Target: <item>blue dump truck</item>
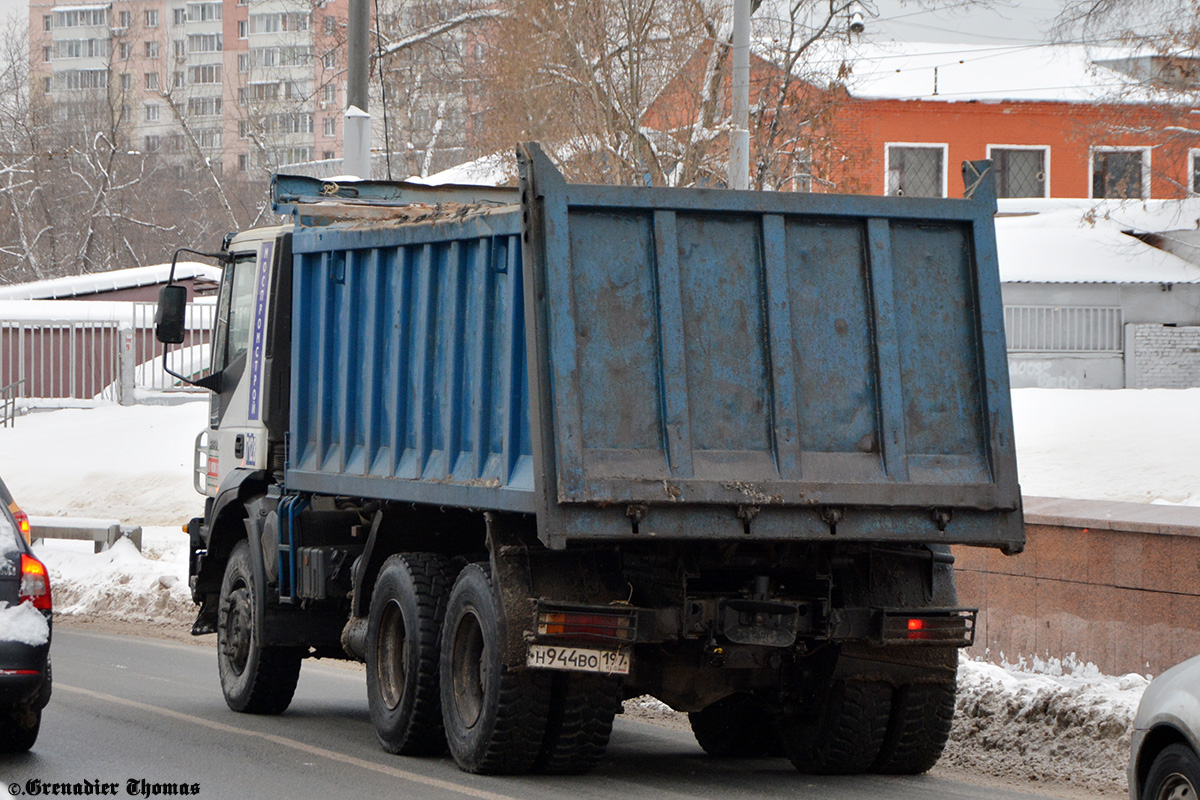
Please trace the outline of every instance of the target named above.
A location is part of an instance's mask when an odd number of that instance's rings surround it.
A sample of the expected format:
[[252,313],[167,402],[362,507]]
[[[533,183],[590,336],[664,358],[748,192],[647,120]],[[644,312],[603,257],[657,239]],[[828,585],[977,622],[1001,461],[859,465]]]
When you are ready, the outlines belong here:
[[[371,720],[384,749],[409,756],[450,753],[461,768],[475,773],[583,772],[602,757],[622,699],[648,694],[689,715],[698,743],[712,756],[786,756],[804,773],[919,773],[941,754],[954,710],[957,649],[972,643],[977,612],[957,602],[950,544],[1021,551],[1024,533],[1015,458],[993,220],[995,197],[986,161],[967,166],[969,199],[918,199],[568,184],[537,145],[524,145],[517,190],[276,177],[273,201],[291,223],[226,237],[210,374],[188,378],[211,391],[211,425],[197,438],[196,485],[207,496],[203,516],[189,522],[191,588],[199,610],[193,634],[217,633],[219,678],[229,707],[249,713],[282,713],[291,701],[303,658],[349,658],[364,661]],[[158,338],[171,345],[185,341],[182,286],[167,286],[159,303]]]

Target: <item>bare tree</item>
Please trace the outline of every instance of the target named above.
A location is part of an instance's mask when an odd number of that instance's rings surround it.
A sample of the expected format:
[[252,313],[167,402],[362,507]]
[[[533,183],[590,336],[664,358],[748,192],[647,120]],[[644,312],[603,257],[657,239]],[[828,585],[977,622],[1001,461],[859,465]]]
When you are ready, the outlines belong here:
[[1153,180],[1172,186],[1178,197],[1200,192],[1200,159],[1193,154],[1200,145],[1200,116],[1195,109],[1200,102],[1200,0],[1067,0],[1052,31],[1058,42],[1080,43],[1087,47],[1095,70],[1116,81],[1105,99],[1112,105],[1103,122],[1084,132],[1088,139],[1101,143],[1153,143],[1155,150],[1152,167]]

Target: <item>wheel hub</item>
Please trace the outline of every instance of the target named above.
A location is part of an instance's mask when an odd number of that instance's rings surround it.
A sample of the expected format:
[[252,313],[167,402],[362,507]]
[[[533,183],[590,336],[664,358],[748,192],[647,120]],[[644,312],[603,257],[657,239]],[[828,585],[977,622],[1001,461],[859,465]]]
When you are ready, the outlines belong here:
[[245,669],[249,656],[251,640],[251,596],[248,588],[244,585],[240,585],[229,593],[222,608],[222,622],[220,629],[222,636],[221,646],[223,655],[236,674],[241,674]]

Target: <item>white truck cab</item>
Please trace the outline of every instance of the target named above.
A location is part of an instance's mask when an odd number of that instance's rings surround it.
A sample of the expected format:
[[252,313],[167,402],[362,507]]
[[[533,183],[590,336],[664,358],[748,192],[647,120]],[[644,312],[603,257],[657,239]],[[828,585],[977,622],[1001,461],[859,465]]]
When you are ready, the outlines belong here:
[[228,255],[220,285],[211,351],[211,373],[216,385],[210,399],[210,426],[196,438],[194,486],[201,493],[214,498],[231,472],[237,469],[265,469],[270,467],[267,439],[267,412],[268,326],[275,319],[271,286],[280,257],[280,250],[291,225],[259,228],[236,234],[225,245]]

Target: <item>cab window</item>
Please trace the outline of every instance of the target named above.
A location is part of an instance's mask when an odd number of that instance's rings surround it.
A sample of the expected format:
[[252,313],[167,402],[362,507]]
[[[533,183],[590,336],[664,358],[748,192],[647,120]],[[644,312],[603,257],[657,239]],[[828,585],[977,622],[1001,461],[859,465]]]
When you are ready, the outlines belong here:
[[256,258],[254,254],[240,254],[227,267],[222,278],[218,305],[212,367],[214,372],[222,370],[237,361],[248,350],[254,305],[254,293],[256,273]]

